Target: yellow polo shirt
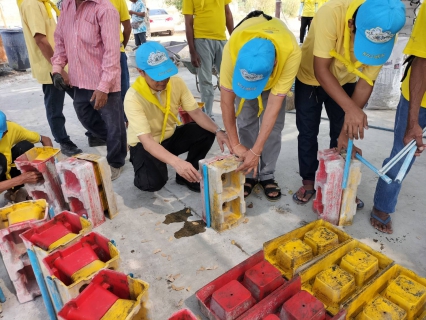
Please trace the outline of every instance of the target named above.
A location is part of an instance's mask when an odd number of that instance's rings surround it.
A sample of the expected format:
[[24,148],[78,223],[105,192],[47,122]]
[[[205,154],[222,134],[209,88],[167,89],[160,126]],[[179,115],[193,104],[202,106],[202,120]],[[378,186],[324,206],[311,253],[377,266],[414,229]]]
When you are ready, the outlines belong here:
[[[296,77],[303,83],[309,85],[316,86],[320,85],[315,77],[313,60],[314,56],[322,58],[332,58],[329,52],[333,49],[344,57],[345,52],[344,45],[344,37],[346,13],[352,0],[334,0],[328,2],[322,6],[321,10],[317,12],[312,22],[309,33],[302,46],[302,58],[300,68]],[[348,72],[344,64],[336,59],[333,59],[330,66],[330,72],[334,75],[341,85],[356,82],[357,78],[354,74]],[[374,66],[362,65],[360,68],[364,74],[374,81],[377,77],[382,66]],[[356,61],[353,50],[353,42],[350,49],[352,63]]]
[[[420,8],[409,40],[403,53],[407,55],[413,55],[422,58],[426,58],[426,34],[425,30],[426,20],[426,5],[422,4]],[[403,82],[401,87],[404,98],[409,101],[409,83],[411,71],[411,67],[408,71],[407,75]],[[421,104],[422,107],[426,108],[426,94],[424,94]]]
[[[134,146],[140,142],[138,136],[145,134],[151,133],[155,141],[159,142],[163,126],[164,114],[157,106],[149,102],[134,89],[130,87],[126,94],[124,102],[124,107],[129,123],[127,134],[127,141],[130,146]],[[198,105],[185,83],[181,78],[174,76],[170,78],[172,90],[170,100],[171,112],[177,117],[179,105],[186,111],[191,111],[197,109]],[[172,136],[176,128],[176,121],[169,115],[167,123],[164,140]],[[163,90],[160,94],[161,104],[165,107],[167,95],[167,90]],[[154,95],[157,92],[151,89],[151,91]]]
[[12,157],[11,149],[18,143],[22,141],[26,140],[32,143],[40,142],[41,136],[36,132],[31,131],[13,122],[7,121],[7,133],[1,138],[0,143],[0,153],[6,157],[7,161],[7,170],[6,175],[7,179],[10,179],[10,170],[13,162]]
[[56,20],[55,22],[56,13],[52,9],[52,18],[49,17],[43,2],[36,0],[23,0],[19,8],[25,41],[30,61],[32,76],[41,84],[51,84],[52,82],[50,75],[52,68],[50,61],[47,61],[35,41],[34,36],[38,33],[46,36],[47,40],[54,50],[55,45],[54,40],[54,34],[56,27]]
[[187,15],[194,15],[194,38],[201,39],[226,40],[226,28],[225,5],[229,4],[232,0],[183,0],[182,9],[182,14]]
[[301,3],[304,3],[304,5],[301,16],[306,17],[314,17],[315,13],[315,4],[317,4],[317,1],[315,0],[301,0]]
[[[276,70],[274,69],[265,87],[264,91],[269,90],[270,88],[272,94],[280,96],[286,95],[291,88],[300,63],[301,56],[301,52],[296,39],[292,33],[283,22],[279,20],[282,30],[286,35],[289,40],[286,44],[292,51],[285,62],[283,70]],[[230,49],[231,42],[229,40],[223,50],[220,74],[220,85],[227,90],[232,91],[232,79],[235,65],[232,61]],[[231,37],[238,36],[239,32],[254,25],[264,23],[266,20],[262,17],[255,17],[248,19],[241,24],[232,35]]]
[[317,10],[318,10],[329,0],[319,0],[317,6]]
[[[110,0],[111,4],[115,7],[119,14],[120,18],[120,22],[127,21],[125,20],[130,20],[130,17],[129,10],[125,1],[126,0]],[[121,46],[120,50],[121,52],[125,52],[124,46],[122,44],[124,40],[124,38],[121,27],[121,23],[120,25],[120,40]]]

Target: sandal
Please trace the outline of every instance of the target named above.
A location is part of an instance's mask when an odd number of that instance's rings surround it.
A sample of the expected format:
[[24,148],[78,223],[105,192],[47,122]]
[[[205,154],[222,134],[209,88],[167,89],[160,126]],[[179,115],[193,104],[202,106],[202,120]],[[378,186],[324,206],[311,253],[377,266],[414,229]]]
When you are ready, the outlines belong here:
[[258,184],[258,180],[251,178],[247,178],[245,179],[244,188],[244,198],[247,198],[251,193],[254,187]]
[[[281,198],[281,188],[279,187],[277,182],[273,179],[267,179],[269,180],[260,181],[260,184],[262,188],[267,199],[272,202],[277,201]],[[275,196],[269,196],[270,193],[274,193],[275,192],[279,193]],[[269,185],[273,185],[273,187],[266,187]]]
[[[303,185],[302,187],[298,188],[300,189],[295,193],[293,195],[293,199],[297,204],[302,205],[307,203],[312,199],[316,192],[316,190],[314,189],[310,190],[306,190]],[[307,195],[311,195],[307,201],[300,200],[297,195],[298,193],[302,193],[304,199]]]
[[355,201],[357,205],[357,210],[360,210],[364,208],[364,203],[361,199],[360,200],[357,196]]
[[372,226],[377,230],[383,233],[392,234],[393,232],[392,227],[389,228],[388,225],[392,220],[390,214],[386,220],[381,219],[378,215],[375,214],[373,210],[372,210],[370,214],[370,222],[371,224],[371,219],[373,219],[379,222],[389,230],[391,232],[388,232],[384,231],[373,225]]

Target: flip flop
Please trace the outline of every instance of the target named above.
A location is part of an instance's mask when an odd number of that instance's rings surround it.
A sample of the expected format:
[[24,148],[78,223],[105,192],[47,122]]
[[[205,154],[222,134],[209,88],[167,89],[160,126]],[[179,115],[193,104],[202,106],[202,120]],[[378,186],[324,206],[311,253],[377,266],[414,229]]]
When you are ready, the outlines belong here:
[[[252,192],[252,191],[257,184],[258,184],[258,180],[251,178],[247,178],[245,179],[244,188],[244,193],[248,193],[244,195],[244,198],[247,198]],[[250,185],[245,185],[248,184]]]
[[[385,220],[384,220],[379,217],[372,211],[371,210],[370,217],[371,218],[372,218],[386,226],[387,226],[388,223],[391,222],[391,218],[390,214],[389,217]],[[379,229],[373,226],[372,227],[381,232],[384,233],[389,234],[386,232],[382,231]]]
[[[313,197],[313,196],[316,192],[317,191],[313,189],[311,190],[306,190],[303,185],[297,192],[293,194],[293,199],[297,204],[302,205],[308,203]],[[313,195],[306,201],[300,200],[297,196],[297,195],[299,192],[303,192],[303,198],[307,197],[305,196],[308,195]]]
[[357,205],[357,210],[360,210],[364,208],[364,203],[361,199],[357,198],[355,199],[358,200]]

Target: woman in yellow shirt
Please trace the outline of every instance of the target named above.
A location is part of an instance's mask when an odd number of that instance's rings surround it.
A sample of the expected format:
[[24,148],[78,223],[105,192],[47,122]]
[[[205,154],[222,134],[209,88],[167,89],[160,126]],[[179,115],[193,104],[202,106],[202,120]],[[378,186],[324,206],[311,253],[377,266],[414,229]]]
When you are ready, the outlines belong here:
[[305,36],[307,27],[309,32],[309,30],[311,23],[312,20],[315,14],[317,6],[317,0],[301,0],[301,2],[299,10],[299,21],[301,21],[300,34],[300,43],[303,43]]

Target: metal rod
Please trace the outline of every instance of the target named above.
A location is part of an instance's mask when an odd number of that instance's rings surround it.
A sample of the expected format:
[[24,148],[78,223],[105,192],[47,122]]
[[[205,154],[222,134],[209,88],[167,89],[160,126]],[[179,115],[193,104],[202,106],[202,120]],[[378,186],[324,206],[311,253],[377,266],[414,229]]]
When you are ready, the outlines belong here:
[[210,210],[209,191],[209,186],[208,173],[208,169],[206,164],[204,164],[203,167],[203,171],[204,191],[204,197],[206,212],[206,224],[209,229],[211,224],[210,214]]
[[412,160],[417,149],[417,145],[414,145],[410,150],[405,159],[395,179],[396,182],[400,184],[402,184],[401,183],[405,176],[409,166]]
[[344,170],[343,177],[342,185],[342,189],[346,189],[347,185],[350,167],[352,151],[353,147],[353,139],[349,139],[348,144],[346,157]]
[[369,162],[367,160],[357,153],[356,154],[356,158],[359,160],[371,170],[375,173],[383,180],[388,184],[389,184],[393,181],[389,177],[384,174],[381,174],[377,168],[376,168]]
[[30,249],[27,249],[27,251],[31,265],[33,269],[35,277],[40,289],[42,295],[43,301],[47,310],[49,317],[51,320],[55,320],[57,319],[56,314],[54,309],[45,283],[43,277],[39,264],[34,252]]
[[2,303],[6,302],[6,298],[0,286],[0,302]]

